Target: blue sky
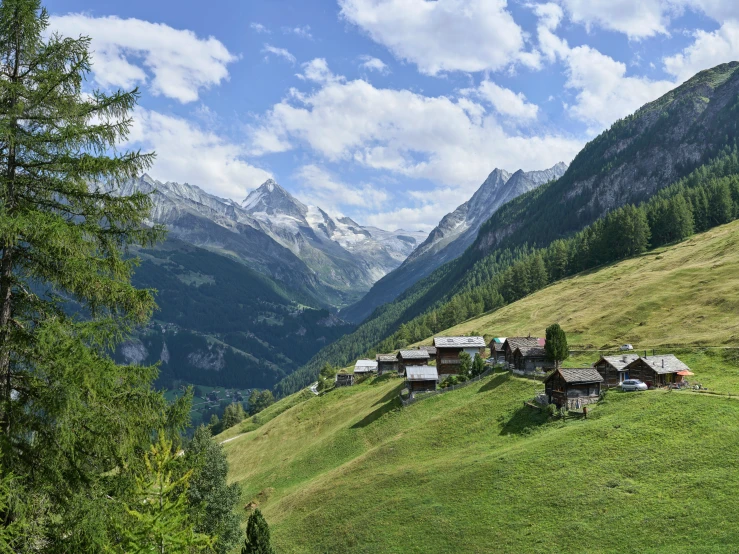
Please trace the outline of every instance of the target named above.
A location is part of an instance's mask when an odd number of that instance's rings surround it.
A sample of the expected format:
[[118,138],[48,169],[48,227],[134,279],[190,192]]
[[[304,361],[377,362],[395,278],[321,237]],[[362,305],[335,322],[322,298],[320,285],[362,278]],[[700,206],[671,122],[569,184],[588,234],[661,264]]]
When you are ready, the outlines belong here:
[[304,201],[382,228],[430,229],[445,214],[466,200],[494,168],[540,170],[562,160],[569,163],[585,142],[644,103],[653,100],[701,70],[739,58],[739,3],[734,0],[559,0],[552,2],[489,0],[221,0],[213,2],[54,0],[46,3],[54,29],[66,35],[90,35],[95,56],[90,86],[106,89],[140,87],[142,94],[128,146],[156,150],[158,159],[149,174],[158,179],[188,182],[218,195],[240,200],[270,176]]

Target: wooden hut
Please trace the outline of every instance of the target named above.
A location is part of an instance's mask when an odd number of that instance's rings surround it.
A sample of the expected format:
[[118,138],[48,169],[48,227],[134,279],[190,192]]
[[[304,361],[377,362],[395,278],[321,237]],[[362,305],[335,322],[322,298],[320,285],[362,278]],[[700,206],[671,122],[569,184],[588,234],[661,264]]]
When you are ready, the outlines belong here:
[[411,394],[419,392],[427,392],[436,390],[436,388],[439,378],[436,367],[427,365],[421,365],[417,366],[409,366],[406,370],[406,386]]
[[517,348],[543,348],[545,345],[545,339],[541,338],[528,336],[529,337],[510,337],[506,339],[503,345],[504,361],[510,364],[514,365],[514,354]]
[[412,350],[400,350],[397,355],[397,359],[402,370],[407,370],[407,367],[414,366],[428,365],[430,357],[428,352],[425,350],[416,349],[416,350],[410,349]]
[[629,372],[625,367],[630,363],[638,359],[639,355],[627,353],[613,356],[602,356],[599,361],[594,364],[595,368],[604,379],[604,386],[608,388],[613,387],[617,387],[625,380],[630,378]]
[[684,377],[688,375],[693,375],[688,366],[672,354],[658,355],[639,357],[626,365],[624,369],[628,374],[628,378],[641,380],[651,387],[659,387],[683,381]]
[[506,339],[505,337],[494,337],[489,344],[490,353],[490,357],[494,360],[494,363],[499,363],[501,364],[505,362],[505,352],[504,347]]
[[551,373],[545,380],[545,393],[549,402],[560,407],[564,406],[570,409],[576,409],[589,404],[597,402],[600,396],[601,386],[604,379],[594,367],[587,368],[560,368]]
[[395,374],[402,373],[400,370],[400,364],[398,359],[396,355],[390,354],[381,354],[376,357],[378,371],[378,375],[382,375],[384,374],[391,373]]
[[548,371],[555,368],[555,363],[547,359],[544,346],[518,346],[514,351],[512,357],[512,363],[515,369],[524,372]]
[[483,337],[478,336],[466,337],[438,337],[434,338],[434,345],[436,348],[436,365],[440,380],[450,375],[458,373],[460,362],[459,354],[464,351],[468,353],[473,359],[476,356],[484,357],[486,345]]
[[352,386],[354,383],[354,375],[349,373],[337,373],[335,377],[335,387]]
[[436,347],[432,345],[427,345],[429,346],[420,346],[419,349],[427,351],[431,359],[435,359],[436,355]]
[[378,368],[378,361],[374,360],[361,359],[356,362],[354,369],[354,374],[357,376],[364,375],[372,373],[376,373]]

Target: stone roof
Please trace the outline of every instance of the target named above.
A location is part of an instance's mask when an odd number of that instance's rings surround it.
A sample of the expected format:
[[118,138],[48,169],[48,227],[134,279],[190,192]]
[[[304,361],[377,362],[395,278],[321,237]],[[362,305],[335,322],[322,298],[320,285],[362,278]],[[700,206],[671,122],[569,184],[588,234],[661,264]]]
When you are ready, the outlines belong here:
[[590,367],[588,368],[561,368],[550,375],[547,379],[547,382],[554,375],[558,373],[561,375],[565,382],[570,384],[581,383],[590,383],[603,382],[603,378],[595,368]]
[[546,357],[546,352],[543,347],[535,346],[534,347],[530,346],[517,347],[516,350],[520,352],[523,357]]
[[[656,373],[660,374],[677,373],[678,371],[689,370],[689,367],[672,354],[668,354],[664,355],[658,355],[643,357],[639,358],[645,363]],[[636,361],[629,363],[627,367],[636,362]]]
[[417,381],[438,380],[438,375],[437,368],[434,366],[423,365],[421,366],[414,366],[406,368],[406,380],[411,381]]
[[543,347],[545,343],[545,338],[529,337],[510,337],[505,340],[511,346],[511,351],[515,351],[516,348],[529,347]]
[[636,354],[621,354],[623,355],[604,356],[600,359],[607,361],[606,362],[610,365],[619,371],[623,371],[626,366],[640,357]]
[[354,373],[362,373],[369,372],[377,370],[378,364],[376,360],[368,360],[358,360],[354,367]]
[[400,350],[398,354],[398,358],[407,360],[414,359],[429,359],[430,356],[428,352],[424,350]]
[[435,356],[436,354],[436,347],[434,346],[420,346],[419,349],[424,350],[428,352],[430,356]]
[[466,347],[473,348],[485,348],[486,345],[483,337],[477,336],[469,337],[460,336],[456,337],[434,337],[434,347],[458,347],[462,348]]
[[397,360],[397,355],[389,354],[377,354],[376,358],[378,362],[396,362]]

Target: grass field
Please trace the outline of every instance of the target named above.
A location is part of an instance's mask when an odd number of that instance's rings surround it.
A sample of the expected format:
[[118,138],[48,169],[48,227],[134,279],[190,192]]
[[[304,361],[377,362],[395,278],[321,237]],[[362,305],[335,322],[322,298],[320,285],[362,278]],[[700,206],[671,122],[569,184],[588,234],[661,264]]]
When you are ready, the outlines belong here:
[[493,336],[543,335],[545,327],[557,321],[567,331],[570,347],[608,348],[631,342],[637,349],[668,346],[701,345],[720,346],[739,346],[739,221],[735,221],[672,246],[651,251],[641,256],[566,279],[490,314],[468,321],[450,329],[443,334],[468,334],[473,332]]
[[[523,403],[544,387],[539,382],[498,374],[463,388],[401,408],[397,397],[402,381],[387,376],[315,397],[305,392],[278,401],[258,422],[250,420],[217,438],[234,438],[224,446],[230,463],[230,479],[242,486],[244,502],[256,501],[270,524],[277,552],[315,553],[600,552],[739,552],[739,528],[733,518],[739,506],[739,366],[739,222],[646,255],[563,281],[494,313],[460,325],[444,334],[477,333],[491,335],[543,334],[546,325],[558,320],[575,348],[609,349],[625,342],[660,352],[674,352],[696,372],[695,378],[713,393],[650,391],[642,393],[609,392],[586,419],[551,420]],[[565,363],[571,367],[593,364],[599,352],[579,352]]]
[[493,376],[460,390],[430,398],[401,409],[396,401],[399,380],[380,379],[301,402],[262,426],[225,445],[231,468],[231,479],[241,484],[245,501],[256,500],[270,523],[277,552],[600,552],[604,551],[677,552],[732,552],[739,548],[739,530],[731,515],[739,509],[739,467],[739,401],[725,397],[655,391],[628,394],[611,391],[587,420],[547,421],[542,414],[523,405],[541,384],[504,375]]

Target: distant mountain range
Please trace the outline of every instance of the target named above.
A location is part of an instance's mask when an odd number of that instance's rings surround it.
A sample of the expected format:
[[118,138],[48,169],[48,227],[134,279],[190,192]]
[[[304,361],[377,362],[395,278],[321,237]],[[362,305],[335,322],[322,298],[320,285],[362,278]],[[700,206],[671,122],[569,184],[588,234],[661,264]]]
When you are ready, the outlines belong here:
[[212,195],[193,185],[158,181],[144,175],[125,184],[121,193],[128,194],[137,191],[150,193],[154,204],[150,221],[167,227],[169,236],[190,244],[229,256],[275,281],[302,301],[309,299],[308,305],[341,306],[357,300],[380,278],[402,263],[425,237],[425,233],[400,230],[390,232],[372,227],[363,227],[347,217],[333,218],[320,208],[303,204],[271,179],[250,194],[241,204]]
[[376,283],[367,295],[355,304],[341,311],[341,317],[358,324],[371,314],[373,310],[385,303],[393,301],[406,289],[431,273],[440,266],[460,256],[475,240],[481,226],[505,203],[547,182],[557,179],[563,175],[567,169],[567,164],[561,162],[546,170],[526,172],[519,170],[512,174],[502,169],[495,169],[470,199],[445,216],[422,244],[411,253],[401,265]]

